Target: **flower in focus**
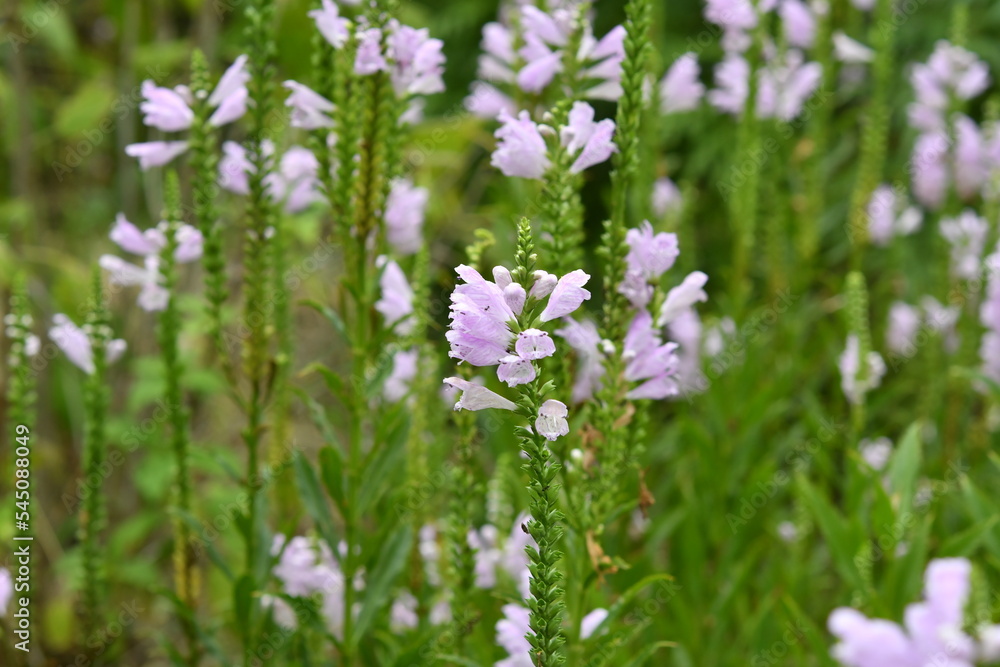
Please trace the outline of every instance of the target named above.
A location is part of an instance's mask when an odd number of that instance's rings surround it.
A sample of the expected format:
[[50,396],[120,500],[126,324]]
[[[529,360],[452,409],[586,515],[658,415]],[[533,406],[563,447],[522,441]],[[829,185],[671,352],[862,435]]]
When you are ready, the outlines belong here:
[[535,428],[540,435],[549,441],[553,441],[569,433],[569,426],[567,421],[568,409],[565,404],[557,400],[549,399],[544,402],[539,409],[537,418],[535,422]]
[[481,385],[456,377],[449,377],[444,380],[445,384],[461,391],[462,395],[455,405],[455,410],[464,410],[476,411],[486,409],[501,409],[513,411],[517,406],[512,402],[486,388]]

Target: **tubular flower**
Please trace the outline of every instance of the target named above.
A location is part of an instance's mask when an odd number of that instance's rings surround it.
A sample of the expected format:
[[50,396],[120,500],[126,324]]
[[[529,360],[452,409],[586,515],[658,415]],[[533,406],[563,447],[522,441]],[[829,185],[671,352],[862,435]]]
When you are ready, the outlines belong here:
[[592,106],[584,102],[575,102],[568,116],[568,125],[560,128],[560,139],[563,146],[572,155],[580,154],[569,169],[571,173],[578,173],[589,167],[607,160],[618,149],[612,139],[615,129],[615,122],[609,118],[594,123],[595,112]]
[[513,411],[517,406],[513,402],[478,384],[456,377],[445,378],[444,383],[462,392],[460,399],[455,403],[455,410],[464,410],[476,411],[486,409],[501,409]]
[[495,133],[498,142],[491,158],[491,163],[507,176],[537,179],[541,178],[550,165],[545,141],[540,132],[538,125],[531,120],[527,111],[521,111],[517,118],[510,116],[504,109],[499,116],[501,126]]
[[289,80],[284,82],[283,86],[291,91],[285,103],[292,111],[290,125],[296,127],[311,130],[333,127],[333,120],[327,114],[335,110],[334,104],[308,87],[295,81]]
[[[193,101],[189,90],[182,85],[172,89],[156,86],[151,80],[145,80],[140,88],[144,99],[139,108],[144,114],[143,121],[145,125],[167,132],[177,132],[189,129],[194,119],[194,113],[190,107]],[[208,104],[216,109],[208,120],[211,125],[218,127],[234,122],[245,114],[248,102],[248,91],[246,86],[250,74],[246,71],[247,55],[241,55],[226,71],[209,97]],[[139,160],[141,169],[145,170],[168,163],[188,149],[187,141],[156,141],[129,145],[125,149],[126,154]]]
[[660,83],[660,111],[665,114],[681,112],[696,109],[705,93],[705,87],[699,80],[700,70],[695,53],[688,52],[679,57],[671,66]]
[[977,658],[977,643],[963,632],[963,610],[969,595],[971,566],[967,560],[960,558],[932,560],[926,570],[924,581],[924,602],[910,604],[906,609],[904,627],[883,619],[870,619],[852,608],[838,608],[831,613],[827,624],[831,632],[840,641],[832,650],[833,657],[847,667],[921,667],[932,664],[951,665],[958,667],[972,666]]
[[[488,281],[470,267],[463,265],[455,270],[465,283],[456,286],[451,297],[450,327],[446,335],[451,347],[449,356],[476,366],[498,366],[497,377],[512,387],[533,381],[536,376],[535,361],[551,356],[555,353],[555,345],[548,333],[536,328],[529,328],[515,335],[511,328],[524,306],[528,296],[524,287],[513,281],[509,271],[503,267],[496,267],[493,272],[494,282]],[[543,323],[573,312],[590,294],[581,287],[590,277],[578,269],[558,280],[548,296],[549,300],[540,318]],[[531,292],[531,299],[545,298],[544,290],[535,291],[539,284],[548,283],[547,274],[537,274]]]
[[[162,285],[162,277],[159,271],[160,254],[167,245],[167,239],[164,232],[165,222],[156,228],[142,232],[122,215],[118,214],[109,236],[120,247],[127,252],[144,256],[143,266],[136,266],[114,255],[104,254],[99,260],[100,267],[109,272],[112,284],[122,286],[141,286],[138,302],[141,308],[150,312],[164,310],[171,295]],[[174,253],[174,260],[179,263],[188,263],[198,260],[202,254],[203,239],[200,231],[189,225],[179,225],[176,231],[177,246]]]
[[379,280],[381,292],[381,297],[375,304],[375,309],[382,314],[387,327],[393,328],[400,334],[404,335],[410,332],[415,324],[411,316],[414,312],[413,300],[414,294],[403,271],[396,262],[383,255],[376,259],[376,266],[382,270]]
[[894,237],[911,234],[920,228],[923,216],[919,209],[913,206],[907,206],[905,201],[890,185],[880,185],[873,193],[867,207],[868,221],[868,236],[875,245],[886,246]]
[[[65,315],[60,313],[53,316],[53,325],[49,331],[49,335],[52,340],[66,356],[69,361],[89,375],[95,372],[93,353],[88,324],[83,329],[77,326]],[[105,350],[107,362],[112,363],[118,360],[123,354],[127,346],[126,342],[121,339],[108,340]]]
[[421,246],[425,209],[430,195],[427,189],[415,186],[408,179],[398,178],[393,180],[386,204],[385,219],[387,241],[397,254],[404,256],[416,253]]
[[[885,364],[880,354],[871,350],[864,361],[860,359],[860,344],[857,336],[852,334],[847,337],[846,347],[839,360],[839,367],[841,374],[841,383],[842,389],[849,402],[856,405],[860,403],[867,392],[879,386],[882,378],[886,371]],[[862,362],[866,365],[866,376],[863,380],[858,377]]]

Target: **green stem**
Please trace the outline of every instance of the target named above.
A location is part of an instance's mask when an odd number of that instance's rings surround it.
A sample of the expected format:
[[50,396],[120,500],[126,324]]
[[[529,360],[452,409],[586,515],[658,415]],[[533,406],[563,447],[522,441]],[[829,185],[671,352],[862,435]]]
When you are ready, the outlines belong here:
[[189,652],[188,665],[197,665],[200,660],[201,651],[194,622],[199,604],[199,577],[190,529],[186,517],[191,515],[191,486],[189,466],[189,437],[188,412],[184,404],[181,381],[184,371],[179,355],[180,318],[177,307],[177,273],[174,255],[178,245],[176,236],[180,223],[180,188],[176,172],[169,171],[166,182],[166,245],[161,256],[160,271],[163,278],[163,286],[169,294],[167,305],[160,315],[159,330],[159,341],[163,358],[166,383],[166,397],[171,423],[171,440],[175,463],[174,495],[178,513],[173,517],[175,586],[178,597],[190,610],[190,616],[181,617],[181,623],[187,639]]

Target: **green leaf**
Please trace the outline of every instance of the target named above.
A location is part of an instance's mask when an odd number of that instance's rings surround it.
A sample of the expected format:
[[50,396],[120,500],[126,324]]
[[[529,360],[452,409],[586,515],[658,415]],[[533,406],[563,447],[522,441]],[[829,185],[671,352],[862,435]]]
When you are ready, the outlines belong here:
[[323,316],[333,327],[340,335],[347,344],[351,345],[351,339],[346,326],[339,314],[334,310],[328,306],[317,301],[311,300],[304,300],[299,303],[305,306],[311,308]]
[[332,516],[327,502],[321,491],[320,485],[312,466],[301,452],[296,451],[294,455],[294,469],[300,496],[307,511],[316,523],[320,534],[330,547],[336,552],[337,544],[336,533]]
[[375,617],[376,613],[388,603],[391,586],[404,567],[410,550],[412,531],[408,525],[394,531],[384,543],[366,586],[365,597],[360,611],[352,640],[356,643],[362,638]]
[[649,645],[641,649],[636,657],[626,664],[627,667],[641,667],[649,661],[655,653],[664,648],[672,648],[678,645],[674,642],[666,641],[661,641]]
[[84,84],[57,109],[54,126],[58,135],[64,138],[75,138],[86,132],[85,139],[87,143],[94,144],[107,140],[106,135],[114,130],[114,119],[107,116],[115,100],[115,90],[105,80],[97,79]]
[[796,480],[802,500],[812,514],[825,538],[835,564],[842,576],[858,589],[864,588],[864,582],[853,559],[860,545],[853,537],[847,523],[830,503],[825,496],[821,495],[805,476],[801,475]]
[[922,456],[921,453],[920,422],[910,426],[905,433],[891,459],[887,471],[887,476],[889,480],[893,496],[898,499],[899,516],[907,514],[911,509]]
[[996,514],[984,520],[961,532],[951,536],[941,544],[939,551],[940,557],[968,557],[979,547],[991,530],[1000,519]]
[[319,450],[319,460],[322,480],[327,491],[341,510],[343,512],[345,503],[343,477],[343,459],[341,453],[336,447],[326,446]]

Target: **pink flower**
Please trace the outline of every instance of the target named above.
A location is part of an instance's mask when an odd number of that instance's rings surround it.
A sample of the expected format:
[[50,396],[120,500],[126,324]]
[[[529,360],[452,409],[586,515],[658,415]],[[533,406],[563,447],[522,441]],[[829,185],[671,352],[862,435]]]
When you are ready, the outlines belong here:
[[444,383],[461,391],[462,395],[455,405],[455,410],[464,410],[476,411],[484,409],[501,409],[513,411],[517,406],[512,402],[478,384],[456,377],[445,378]]
[[217,108],[209,119],[210,124],[218,127],[233,122],[245,114],[248,101],[248,92],[246,85],[250,77],[246,70],[247,56],[241,54],[226,71],[208,99],[208,104]]
[[[95,370],[91,340],[87,331],[78,327],[65,315],[60,313],[53,316],[53,325],[49,331],[49,335],[52,340],[62,351],[70,362],[88,374],[93,374]],[[106,362],[112,363],[121,357],[127,346],[126,342],[120,339],[108,340],[105,350]]]
[[307,15],[314,19],[317,27],[324,38],[336,49],[342,48],[349,36],[349,21],[339,15],[339,9],[336,3],[331,0],[322,0],[322,8],[309,11]]
[[784,33],[790,45],[799,48],[810,48],[815,40],[816,28],[816,20],[810,8],[801,0],[783,0],[777,9],[783,24]]
[[705,93],[705,86],[699,81],[700,69],[695,54],[690,52],[682,55],[671,65],[660,84],[660,104],[661,112],[665,114],[681,112],[696,109]]
[[143,122],[148,126],[156,128],[166,132],[173,132],[187,129],[193,121],[195,115],[182,95],[171,89],[156,86],[151,80],[144,80],[141,86],[141,90],[144,100],[139,106],[144,115]]
[[707,301],[707,294],[703,288],[709,277],[701,271],[691,272],[680,284],[669,291],[660,311],[657,321],[658,326],[663,326],[671,322],[684,310],[699,302]]
[[563,317],[572,313],[586,300],[590,299],[591,293],[582,287],[589,281],[590,276],[583,271],[578,269],[561,277],[553,290],[545,307],[540,316],[541,322],[546,322]]
[[714,72],[716,88],[708,92],[708,99],[711,104],[721,111],[734,115],[742,114],[749,91],[750,66],[742,56],[730,54],[726,56],[724,60],[716,66]]
[[425,209],[430,193],[424,188],[416,187],[407,179],[397,178],[392,183],[386,206],[385,217],[387,241],[396,253],[403,256],[415,254],[423,243],[422,232]]
[[920,135],[915,142],[910,165],[913,192],[916,199],[928,208],[937,209],[942,205],[949,182],[948,163],[949,142],[945,132],[931,132]]
[[555,345],[548,333],[540,330],[532,328],[519,333],[515,345],[515,350],[520,357],[527,360],[538,360],[552,356],[555,352]]
[[516,316],[505,299],[503,290],[496,284],[486,280],[476,271],[470,267],[462,265],[455,270],[465,283],[456,286],[451,296],[451,324],[446,336],[451,346],[449,356],[476,366],[490,366],[498,364],[509,354],[508,347],[515,337],[507,322],[515,320]]
[[376,265],[382,269],[379,281],[381,292],[381,297],[375,304],[376,310],[383,315],[387,327],[405,335],[412,330],[414,323],[410,317],[414,311],[413,303],[414,295],[402,270],[395,262],[381,255],[376,261]]
[[899,196],[890,185],[881,185],[874,191],[867,207],[869,239],[876,245],[885,246],[896,236],[910,235],[922,225],[922,213],[915,207],[906,205],[906,200]]
[[585,169],[608,159],[613,152],[617,152],[617,147],[612,140],[615,129],[615,122],[609,118],[594,123],[594,109],[587,102],[575,102],[568,115],[568,125],[560,129],[560,141],[570,155],[580,154],[569,169],[571,173],[578,173]]
[[804,57],[801,51],[792,49],[786,52],[784,62],[776,61],[761,70],[756,103],[757,113],[762,118],[774,117],[785,121],[789,121],[799,116],[806,101],[815,91],[822,79],[822,66],[816,62],[804,62]]
[[890,306],[888,317],[889,321],[886,333],[886,344],[888,349],[897,355],[910,356],[914,350],[914,341],[921,323],[921,315],[919,309],[903,302],[897,301]]
[[976,646],[974,641],[963,632],[963,611],[969,594],[971,566],[967,560],[960,558],[932,560],[926,570],[924,591],[925,601],[909,605],[905,612],[905,629],[890,621],[878,619],[870,619],[854,609],[838,608],[829,616],[828,627],[840,642],[832,649],[832,656],[846,667],[921,667],[932,664],[970,666],[976,661]]
[[951,247],[951,272],[954,277],[966,279],[975,279],[980,271],[982,257],[989,229],[989,225],[985,219],[979,216],[970,208],[961,213],[958,217],[945,219],[940,222],[940,233],[948,242]]
[[400,350],[393,355],[393,367],[383,387],[383,397],[390,403],[398,402],[409,393],[411,383],[416,377],[418,370],[419,352],[416,347],[409,350]]
[[568,409],[565,404],[557,400],[549,399],[540,406],[535,423],[535,428],[539,435],[550,441],[554,441],[560,437],[569,434],[569,426],[567,421]]
[[531,120],[527,111],[521,111],[517,118],[512,117],[504,109],[499,116],[501,126],[495,133],[495,137],[499,140],[491,158],[491,163],[507,176],[540,179],[550,165],[545,142],[539,131],[538,126]]
[[166,245],[167,241],[162,231],[157,228],[151,228],[141,232],[135,225],[126,219],[123,213],[118,213],[110,234],[110,239],[120,247],[127,252],[140,255],[147,255],[158,254]]
[[657,179],[653,185],[653,192],[651,200],[651,206],[655,214],[660,217],[666,216],[668,212],[678,211],[682,205],[682,198],[680,190],[672,180],[665,177]]
[[530,360],[516,355],[509,355],[500,360],[497,372],[498,379],[512,387],[528,383],[534,380],[536,376],[536,369]]
[[126,146],[125,150],[126,154],[139,160],[140,168],[145,171],[150,168],[165,165],[187,150],[189,144],[185,141],[153,141],[155,142],[137,143]]
[[369,28],[358,33],[358,45],[354,68],[356,74],[364,76],[373,74],[378,71],[388,71],[389,67],[387,62],[382,53],[381,43],[382,39],[382,31],[377,28]]
[[572,395],[573,402],[577,403],[590,399],[596,390],[601,387],[601,380],[604,374],[603,357],[599,348],[601,341],[597,328],[593,321],[589,320],[578,322],[572,318],[568,317],[563,319],[564,327],[553,332],[564,339],[573,349],[577,353],[578,363]]
[[663,232],[654,234],[652,226],[648,221],[643,221],[639,228],[629,229],[626,235],[626,242],[630,249],[626,257],[626,261],[630,270],[639,274],[648,281],[656,281],[668,270],[672,267],[679,254],[679,248],[676,234]]
[[549,49],[542,40],[529,34],[526,38],[526,45],[519,51],[528,63],[517,73],[517,83],[522,90],[531,93],[539,93],[552,82],[556,74],[563,70],[562,51]]
[[249,191],[248,175],[255,169],[248,157],[246,149],[235,141],[227,141],[222,144],[223,156],[219,163],[219,185],[223,188],[236,194],[247,195]]
[[143,267],[136,266],[114,255],[107,255],[100,256],[99,263],[102,269],[109,272],[111,284],[122,286],[141,286],[138,300],[139,306],[148,312],[164,311],[169,301],[170,293],[161,285],[163,278],[159,271],[159,258],[154,255],[145,258]]
[[417,29],[401,24],[394,20],[390,24],[390,32],[387,42],[388,56],[392,62],[391,77],[396,94],[401,97],[408,95],[423,95],[442,92],[445,88],[442,76],[444,69],[445,57],[442,52],[443,44],[441,40],[429,38],[428,29]]
[[333,120],[327,114],[335,110],[334,104],[308,87],[292,80],[284,81],[283,86],[291,91],[285,103],[292,111],[290,125],[296,127],[311,130],[333,127]]
[[495,119],[500,113],[505,112],[509,113],[516,110],[516,105],[512,99],[492,85],[479,81],[472,83],[470,95],[465,98],[464,105],[469,112],[479,117],[491,120]]
[[631,382],[643,382],[627,393],[627,398],[634,400],[643,399],[657,400],[679,394],[679,387],[676,380],[680,362],[676,353],[677,343],[664,344],[653,326],[652,316],[646,310],[640,310],[633,319],[623,345],[623,358],[626,363],[625,378]]
[[841,374],[841,385],[845,395],[849,402],[856,405],[861,403],[866,393],[879,386],[886,369],[881,355],[874,351],[869,351],[867,357],[864,361],[866,368],[866,377],[862,380],[859,376],[862,364],[860,357],[860,344],[856,335],[852,334],[848,336],[846,346],[839,360],[839,367]]

